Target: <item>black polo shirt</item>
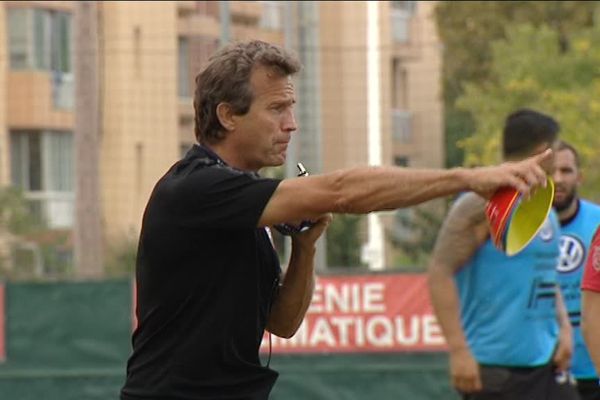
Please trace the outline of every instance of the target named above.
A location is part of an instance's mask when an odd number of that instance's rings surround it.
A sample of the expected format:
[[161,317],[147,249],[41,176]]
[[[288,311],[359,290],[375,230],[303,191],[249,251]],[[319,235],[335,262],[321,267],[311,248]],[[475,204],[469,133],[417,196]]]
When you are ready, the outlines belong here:
[[236,170],[227,166],[211,151],[195,145],[183,159],[174,165],[156,185],[145,210],[136,264],[138,326],[133,335],[133,352],[127,364],[127,379],[121,394],[122,400],[141,399],[267,399],[278,373],[260,365],[259,349],[280,271],[278,259],[265,228],[257,228],[257,223],[267,203],[280,181],[261,178],[255,174]]

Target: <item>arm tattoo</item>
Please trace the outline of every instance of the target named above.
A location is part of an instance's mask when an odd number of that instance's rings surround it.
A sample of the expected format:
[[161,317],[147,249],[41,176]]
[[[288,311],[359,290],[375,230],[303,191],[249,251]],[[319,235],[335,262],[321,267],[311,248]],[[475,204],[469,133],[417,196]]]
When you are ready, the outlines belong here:
[[431,264],[433,268],[449,268],[454,272],[464,265],[484,242],[487,238],[488,234],[488,225],[485,213],[486,200],[473,193],[469,193],[460,197],[451,208],[438,234],[432,257],[432,262]]

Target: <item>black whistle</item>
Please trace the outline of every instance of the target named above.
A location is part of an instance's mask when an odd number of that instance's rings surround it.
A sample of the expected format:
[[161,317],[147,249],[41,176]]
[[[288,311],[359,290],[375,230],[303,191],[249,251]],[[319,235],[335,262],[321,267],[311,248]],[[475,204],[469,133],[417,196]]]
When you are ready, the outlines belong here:
[[[285,223],[274,225],[275,229],[282,234],[288,236],[306,231],[315,224],[309,220],[305,220],[298,225],[294,225],[289,223]],[[299,172],[297,176],[300,177],[307,176],[309,175],[307,171],[302,163],[298,163],[297,166]]]

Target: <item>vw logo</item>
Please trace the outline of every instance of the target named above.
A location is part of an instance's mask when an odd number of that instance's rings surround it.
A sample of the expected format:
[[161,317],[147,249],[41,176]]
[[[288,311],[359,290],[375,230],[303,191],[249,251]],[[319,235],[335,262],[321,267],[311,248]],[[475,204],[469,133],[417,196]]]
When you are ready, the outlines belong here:
[[561,236],[560,241],[560,258],[557,270],[564,273],[573,271],[580,267],[584,259],[585,253],[585,249],[580,239],[579,238],[566,234]]

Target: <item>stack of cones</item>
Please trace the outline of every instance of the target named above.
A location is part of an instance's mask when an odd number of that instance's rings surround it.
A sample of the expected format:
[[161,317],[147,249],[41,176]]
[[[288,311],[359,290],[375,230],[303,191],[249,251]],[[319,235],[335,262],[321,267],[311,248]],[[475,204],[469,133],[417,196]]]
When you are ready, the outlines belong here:
[[533,193],[529,199],[523,199],[522,195],[514,188],[501,188],[491,198],[486,207],[486,214],[490,227],[491,238],[495,246],[501,251],[512,257],[526,247],[537,234],[546,220],[551,209],[554,195],[554,183],[549,177],[545,188],[540,187]]

